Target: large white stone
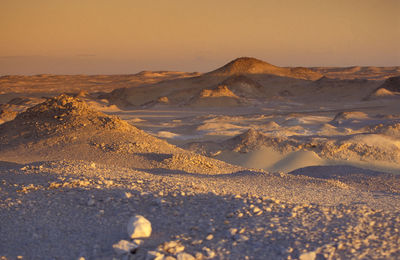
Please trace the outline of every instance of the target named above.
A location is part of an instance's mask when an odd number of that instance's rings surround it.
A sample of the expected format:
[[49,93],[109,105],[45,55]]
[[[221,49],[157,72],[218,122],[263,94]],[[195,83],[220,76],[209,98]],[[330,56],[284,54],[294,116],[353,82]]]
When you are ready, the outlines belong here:
[[127,230],[129,237],[133,239],[140,238],[145,238],[150,237],[152,231],[151,222],[142,216],[141,215],[137,215],[134,217],[130,218],[130,219],[127,226]]

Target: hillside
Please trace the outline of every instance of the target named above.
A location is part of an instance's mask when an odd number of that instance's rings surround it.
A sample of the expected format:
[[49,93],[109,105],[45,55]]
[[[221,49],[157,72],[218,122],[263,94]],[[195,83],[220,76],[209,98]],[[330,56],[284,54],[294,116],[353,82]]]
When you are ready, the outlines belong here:
[[279,76],[284,77],[289,77],[310,80],[315,80],[323,76],[319,73],[306,68],[302,68],[298,67],[294,68],[287,68],[275,66],[266,62],[253,58],[246,57],[242,57],[236,59],[217,69],[206,74],[208,75],[217,76],[228,76],[240,74],[267,74]]
[[22,163],[37,161],[60,160],[82,160],[128,167],[134,167],[138,169],[151,169],[162,168],[170,170],[181,170],[189,172],[206,173],[227,173],[236,168],[218,161],[191,153],[176,147],[164,141],[152,136],[116,117],[106,115],[91,108],[84,102],[79,99],[64,95],[60,95],[35,106],[17,115],[15,119],[0,125],[0,160],[7,160]]

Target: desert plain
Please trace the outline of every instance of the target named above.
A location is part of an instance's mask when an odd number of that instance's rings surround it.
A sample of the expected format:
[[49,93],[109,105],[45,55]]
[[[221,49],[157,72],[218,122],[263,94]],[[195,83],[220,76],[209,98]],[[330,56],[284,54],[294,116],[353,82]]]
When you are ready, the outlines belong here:
[[[0,259],[311,259],[400,259],[400,67],[279,67],[257,59],[241,57],[207,73],[162,71],[145,71],[130,75],[65,75],[1,76],[0,82]],[[126,230],[131,217],[141,215],[151,223],[151,236],[132,238]]]

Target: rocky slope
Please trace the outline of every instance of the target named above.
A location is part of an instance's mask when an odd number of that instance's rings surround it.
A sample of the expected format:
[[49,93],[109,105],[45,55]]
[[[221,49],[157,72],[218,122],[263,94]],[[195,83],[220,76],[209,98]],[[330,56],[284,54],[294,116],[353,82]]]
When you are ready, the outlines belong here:
[[234,167],[219,161],[193,154],[154,137],[144,132],[116,117],[106,115],[92,109],[85,103],[79,99],[65,95],[61,95],[50,99],[21,113],[13,120],[0,125],[0,158],[18,162],[42,161],[67,159],[82,160],[132,167],[139,169],[146,168],[156,169],[161,168],[191,172],[206,173],[227,173],[236,169]]

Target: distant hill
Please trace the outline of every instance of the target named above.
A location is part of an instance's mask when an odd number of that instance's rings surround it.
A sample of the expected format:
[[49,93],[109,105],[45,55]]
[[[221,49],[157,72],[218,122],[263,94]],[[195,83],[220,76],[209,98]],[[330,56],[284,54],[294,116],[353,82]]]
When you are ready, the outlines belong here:
[[[150,107],[155,106],[181,106],[192,105],[198,107],[240,106],[252,104],[259,104],[266,101],[281,101],[294,100],[302,102],[317,102],[322,100],[335,102],[346,100],[358,101],[364,99],[366,95],[372,92],[381,84],[380,80],[388,78],[388,75],[400,75],[400,67],[359,67],[331,68],[279,67],[258,59],[249,57],[242,57],[233,60],[226,64],[212,71],[206,73],[164,80],[151,84],[146,84],[139,86],[116,89],[105,97],[111,103],[121,107],[138,106]],[[219,88],[225,86],[224,93],[228,90],[236,96],[215,97],[216,94],[221,95]],[[212,92],[213,96],[205,97],[201,94],[203,90]],[[147,75],[151,78],[154,72],[141,72],[141,76]]]
[[236,59],[217,69],[206,74],[208,75],[217,76],[228,76],[240,74],[269,74],[284,77],[289,77],[303,79],[311,80],[315,80],[323,76],[319,73],[307,68],[299,67],[291,68],[279,67],[257,59],[248,57],[242,57]]
[[334,79],[358,79],[379,80],[384,80],[390,77],[396,76],[400,76],[400,66],[390,67],[385,67],[363,66],[353,66],[351,67],[315,67],[309,68],[316,72],[320,73],[326,77]]

